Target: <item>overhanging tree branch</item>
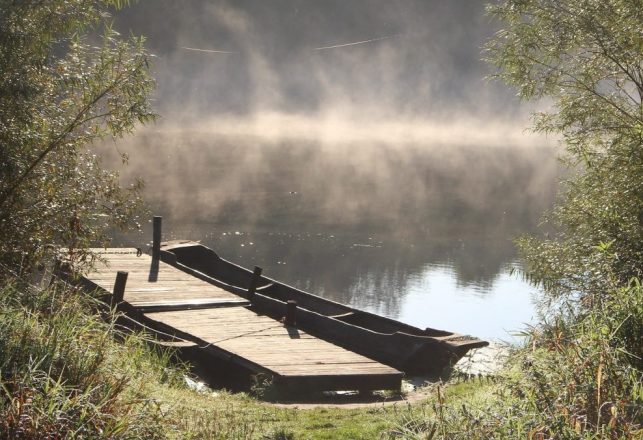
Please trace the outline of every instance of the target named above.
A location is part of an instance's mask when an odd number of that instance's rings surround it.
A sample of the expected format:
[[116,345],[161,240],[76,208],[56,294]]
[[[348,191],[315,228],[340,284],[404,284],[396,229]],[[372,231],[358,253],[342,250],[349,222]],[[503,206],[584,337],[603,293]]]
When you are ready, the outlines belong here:
[[126,78],[133,75],[136,71],[142,67],[143,61],[130,71],[128,68],[128,74],[124,76],[120,73],[112,82],[109,86],[105,88],[80,110],[72,122],[68,124],[66,128],[48,144],[30,165],[13,181],[5,192],[0,196],[0,208],[8,202],[10,203],[3,209],[7,214],[12,204],[12,197],[20,186],[40,163],[44,160],[44,158],[61,145],[68,135],[87,122],[93,119],[111,114],[111,112],[93,117],[83,119],[94,107],[99,102],[122,84],[122,81]]

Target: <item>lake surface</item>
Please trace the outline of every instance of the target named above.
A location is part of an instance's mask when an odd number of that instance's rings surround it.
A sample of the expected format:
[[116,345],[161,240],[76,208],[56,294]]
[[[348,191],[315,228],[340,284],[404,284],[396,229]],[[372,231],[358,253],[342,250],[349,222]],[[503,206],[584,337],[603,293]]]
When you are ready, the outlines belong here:
[[[488,339],[510,340],[509,332],[519,330],[534,314],[532,298],[536,290],[521,280],[512,239],[521,234],[536,232],[541,213],[552,206],[559,171],[552,147],[528,147],[432,144],[416,142],[395,144],[375,141],[323,142],[307,139],[264,139],[260,137],[177,131],[147,131],[134,138],[125,180],[138,175],[146,180],[145,195],[154,214],[164,216],[164,239],[196,239],[216,250],[222,257],[249,267],[262,266],[265,275],[333,300],[419,326],[451,330]],[[139,246],[150,241],[150,225],[146,223],[143,234],[119,238],[118,244]]]

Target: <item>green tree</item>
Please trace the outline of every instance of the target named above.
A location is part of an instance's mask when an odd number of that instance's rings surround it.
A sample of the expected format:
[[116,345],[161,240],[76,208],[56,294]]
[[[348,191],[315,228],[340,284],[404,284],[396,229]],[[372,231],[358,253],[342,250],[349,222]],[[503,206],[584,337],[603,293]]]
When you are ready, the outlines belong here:
[[489,7],[491,14],[500,19],[504,26],[487,48],[490,61],[499,68],[498,76],[516,88],[524,99],[542,99],[551,104],[550,110],[535,115],[534,130],[561,135],[570,174],[563,183],[561,199],[546,219],[556,227],[553,237],[545,239],[530,237],[520,239],[519,244],[529,278],[544,288],[543,319],[529,333],[528,348],[519,352],[514,365],[523,372],[513,386],[514,393],[530,401],[525,407],[537,410],[533,430],[547,437],[576,438],[640,438],[643,377],[643,291],[640,284],[643,272],[643,0],[504,0]]
[[561,135],[566,151],[564,158],[572,170],[571,175],[564,183],[561,201],[547,219],[556,225],[558,231],[552,239],[524,238],[519,244],[527,264],[526,269],[532,280],[543,285],[550,298],[584,298],[585,304],[592,304],[591,294],[604,294],[629,283],[632,278],[642,278],[643,272],[643,2],[639,0],[507,0],[489,6],[490,13],[503,22],[504,27],[487,47],[489,60],[499,68],[498,76],[515,87],[523,99],[544,99],[552,103],[551,110],[535,115],[534,130]]
[[535,115],[535,130],[560,135],[566,151],[564,158],[571,169],[558,204],[548,217],[557,230],[550,239],[524,238],[519,242],[529,278],[544,288],[541,321],[525,330],[525,344],[510,353],[505,369],[501,371],[491,399],[474,397],[464,403],[441,404],[423,420],[404,419],[398,431],[412,438],[426,438],[442,431],[444,438],[615,439],[641,439],[643,397],[643,289],[640,283],[643,268],[643,4],[642,0],[502,0],[489,6],[490,13],[501,21],[502,28],[487,46],[487,59],[498,67],[497,76],[514,86],[523,99],[542,99],[551,105],[548,111]]
[[112,226],[126,227],[135,224],[139,185],[123,188],[119,184],[117,174],[103,169],[91,149],[92,143],[109,138],[117,138],[132,131],[136,123],[148,121],[154,117],[148,100],[154,84],[149,74],[149,56],[144,49],[142,38],[121,38],[110,26],[109,9],[123,7],[123,0],[0,0],[0,263],[14,267],[29,268],[41,257],[49,244],[68,247],[73,260],[80,262],[88,255],[87,248],[92,243],[101,244],[107,240],[105,231]]

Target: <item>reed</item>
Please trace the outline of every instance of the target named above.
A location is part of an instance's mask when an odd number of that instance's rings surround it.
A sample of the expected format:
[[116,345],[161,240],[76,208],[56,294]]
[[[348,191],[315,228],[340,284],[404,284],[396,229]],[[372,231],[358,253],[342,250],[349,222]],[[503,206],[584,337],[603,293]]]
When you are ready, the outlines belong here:
[[634,281],[629,285],[606,295],[596,296],[591,308],[578,309],[577,304],[561,305],[557,312],[538,326],[525,329],[525,344],[512,353],[503,372],[495,377],[490,393],[483,399],[478,399],[475,392],[449,398],[449,392],[441,393],[425,415],[413,414],[400,417],[395,428],[387,433],[388,438],[421,439],[454,439],[523,438],[532,440],[559,439],[640,439],[643,435],[643,373],[640,342],[643,338],[643,292],[639,283]]
[[148,349],[140,337],[120,334],[122,342],[116,342],[113,315],[105,322],[95,314],[97,301],[66,286],[56,284],[43,291],[16,280],[4,284],[0,292],[0,438],[165,438],[163,418],[156,401],[146,396],[144,391],[148,383],[177,383],[179,369],[168,368],[170,352]]

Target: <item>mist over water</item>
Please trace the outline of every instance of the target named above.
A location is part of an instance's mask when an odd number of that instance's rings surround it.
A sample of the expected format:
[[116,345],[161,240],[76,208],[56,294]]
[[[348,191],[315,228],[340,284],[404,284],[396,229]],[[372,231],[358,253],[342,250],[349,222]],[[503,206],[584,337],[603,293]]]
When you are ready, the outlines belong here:
[[[117,145],[118,151],[130,154],[130,165],[122,171],[124,182],[140,176],[146,181],[145,196],[155,214],[163,215],[165,238],[198,239],[217,250],[221,256],[247,266],[261,265],[266,275],[332,299],[414,324],[469,333],[488,338],[501,338],[532,316],[531,288],[509,272],[517,266],[513,238],[536,230],[542,212],[552,205],[559,171],[552,140],[525,133],[530,109],[518,103],[507,88],[483,79],[490,71],[480,60],[480,46],[495,30],[483,13],[482,2],[460,1],[204,1],[143,0],[115,15],[115,26],[125,32],[147,35],[149,48],[157,57],[153,65],[158,84],[155,100],[162,119]],[[100,146],[106,164],[118,163],[113,145]],[[141,245],[152,235],[120,237],[118,243]]]
[[[536,232],[541,213],[552,205],[558,168],[551,148],[518,148],[495,146],[441,146],[374,144],[334,144],[332,149],[310,139],[274,140],[206,133],[178,132],[143,132],[133,139],[137,146],[126,172],[146,178],[146,197],[154,212],[164,216],[165,239],[197,239],[216,250],[223,257],[248,267],[262,266],[265,275],[334,300],[421,326],[455,330],[490,338],[501,338],[530,319],[533,309],[530,302],[531,289],[510,271],[517,266],[513,238],[524,233]],[[123,244],[140,246],[152,237],[148,227],[144,236],[128,238]]]

